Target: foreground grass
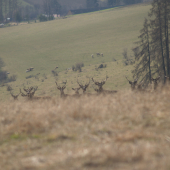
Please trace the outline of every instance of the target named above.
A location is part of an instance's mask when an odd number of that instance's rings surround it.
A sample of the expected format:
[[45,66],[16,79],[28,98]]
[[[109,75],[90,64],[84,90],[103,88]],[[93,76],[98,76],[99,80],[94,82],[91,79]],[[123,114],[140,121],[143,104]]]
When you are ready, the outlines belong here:
[[169,113],[170,107],[170,87],[154,93],[136,93],[129,91],[120,91],[117,95],[103,96],[83,97],[78,99],[74,98],[69,98],[65,100],[53,99],[49,101],[23,102],[6,102],[0,105],[0,165],[2,169],[9,170],[13,169],[22,170],[32,170],[71,169],[116,169],[121,170],[125,169],[152,170],[168,170],[170,166],[169,160],[170,158],[170,131],[169,133],[170,123]]

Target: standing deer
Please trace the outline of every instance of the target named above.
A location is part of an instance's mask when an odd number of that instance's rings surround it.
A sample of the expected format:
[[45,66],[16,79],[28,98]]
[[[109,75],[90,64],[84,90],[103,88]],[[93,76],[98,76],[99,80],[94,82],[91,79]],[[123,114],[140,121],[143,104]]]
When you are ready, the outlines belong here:
[[109,90],[105,90],[104,91],[103,86],[107,80],[108,77],[106,75],[106,79],[103,81],[99,82],[95,81],[92,77],[92,80],[95,84],[96,85],[100,88],[98,89],[94,88],[95,92],[96,90],[97,92],[98,93],[108,94],[117,93],[117,91],[112,90],[114,91]]
[[20,93],[16,95],[12,95],[14,94],[10,91],[11,96],[15,99],[13,100],[18,100],[18,95],[19,97]]
[[87,93],[86,92],[86,90],[90,83],[90,79],[89,78],[89,83],[87,83],[84,85],[83,85],[78,82],[78,78],[77,81],[77,82],[79,86],[83,91],[83,94]]
[[160,76],[158,76],[158,77],[154,79],[155,78],[151,78],[151,80],[154,84],[154,89],[155,91],[158,85],[158,82],[160,78]]
[[131,84],[131,89],[134,90],[135,90],[135,88],[137,84],[138,78],[136,78],[133,82],[129,80],[128,79],[126,76],[125,77],[129,82],[130,86]]
[[64,93],[64,89],[66,88],[66,84],[63,86],[62,87],[57,84],[57,83],[56,81],[57,89],[60,90],[60,97],[63,98],[70,96],[69,95]]

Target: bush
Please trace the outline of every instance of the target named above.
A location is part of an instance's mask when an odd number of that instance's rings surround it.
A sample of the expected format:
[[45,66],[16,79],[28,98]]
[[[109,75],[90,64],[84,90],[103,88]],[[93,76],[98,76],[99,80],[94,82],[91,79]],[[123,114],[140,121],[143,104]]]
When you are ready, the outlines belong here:
[[41,16],[40,14],[38,18],[40,22],[43,22],[48,20],[48,18],[44,15],[41,14]]
[[58,76],[58,75],[57,71],[53,70],[51,71],[53,75],[54,76]]
[[6,81],[8,77],[7,76],[7,72],[5,71],[0,71],[0,82],[2,82]]
[[28,76],[24,77],[27,79],[35,77],[34,75],[30,75]]
[[17,77],[17,75],[12,75],[6,80],[9,82],[16,81]]
[[77,69],[80,73],[82,71],[82,67],[84,67],[84,63],[82,62],[78,63],[76,63],[75,66],[73,64],[72,69],[73,71],[77,71]]
[[12,91],[13,90],[11,86],[10,85],[6,85],[7,89],[7,91]]
[[72,69],[74,72],[76,69],[76,68],[73,64]]
[[107,66],[107,64],[101,64],[97,67],[100,68],[106,68]]

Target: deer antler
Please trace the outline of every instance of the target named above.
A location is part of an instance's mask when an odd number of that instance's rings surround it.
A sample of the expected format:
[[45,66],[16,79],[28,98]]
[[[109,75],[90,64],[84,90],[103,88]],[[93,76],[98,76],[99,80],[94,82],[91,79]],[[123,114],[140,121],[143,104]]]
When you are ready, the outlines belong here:
[[126,75],[125,77],[130,83],[130,79],[129,81]]
[[10,91],[11,96],[15,99],[13,100],[17,100],[17,99],[20,94],[20,93],[17,95],[12,95],[14,94]]
[[86,89],[89,85],[90,83],[90,77],[89,79],[89,83],[86,83],[85,85]]
[[96,82],[93,78],[92,76],[92,81],[96,84],[94,85],[99,85],[99,82]]
[[77,77],[77,82],[80,87],[84,86],[78,82],[78,78]]
[[21,96],[25,97],[28,96],[23,93],[22,92],[20,88],[20,90]]
[[57,86],[58,89],[62,88],[56,83],[58,82],[55,82]]

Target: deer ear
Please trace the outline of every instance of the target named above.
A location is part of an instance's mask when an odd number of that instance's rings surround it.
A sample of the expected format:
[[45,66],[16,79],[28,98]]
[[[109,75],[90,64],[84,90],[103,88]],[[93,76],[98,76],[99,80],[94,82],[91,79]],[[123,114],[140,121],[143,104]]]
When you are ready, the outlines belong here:
[[130,82],[129,80],[129,84],[132,84],[131,80]]
[[73,87],[72,90],[75,90]]

